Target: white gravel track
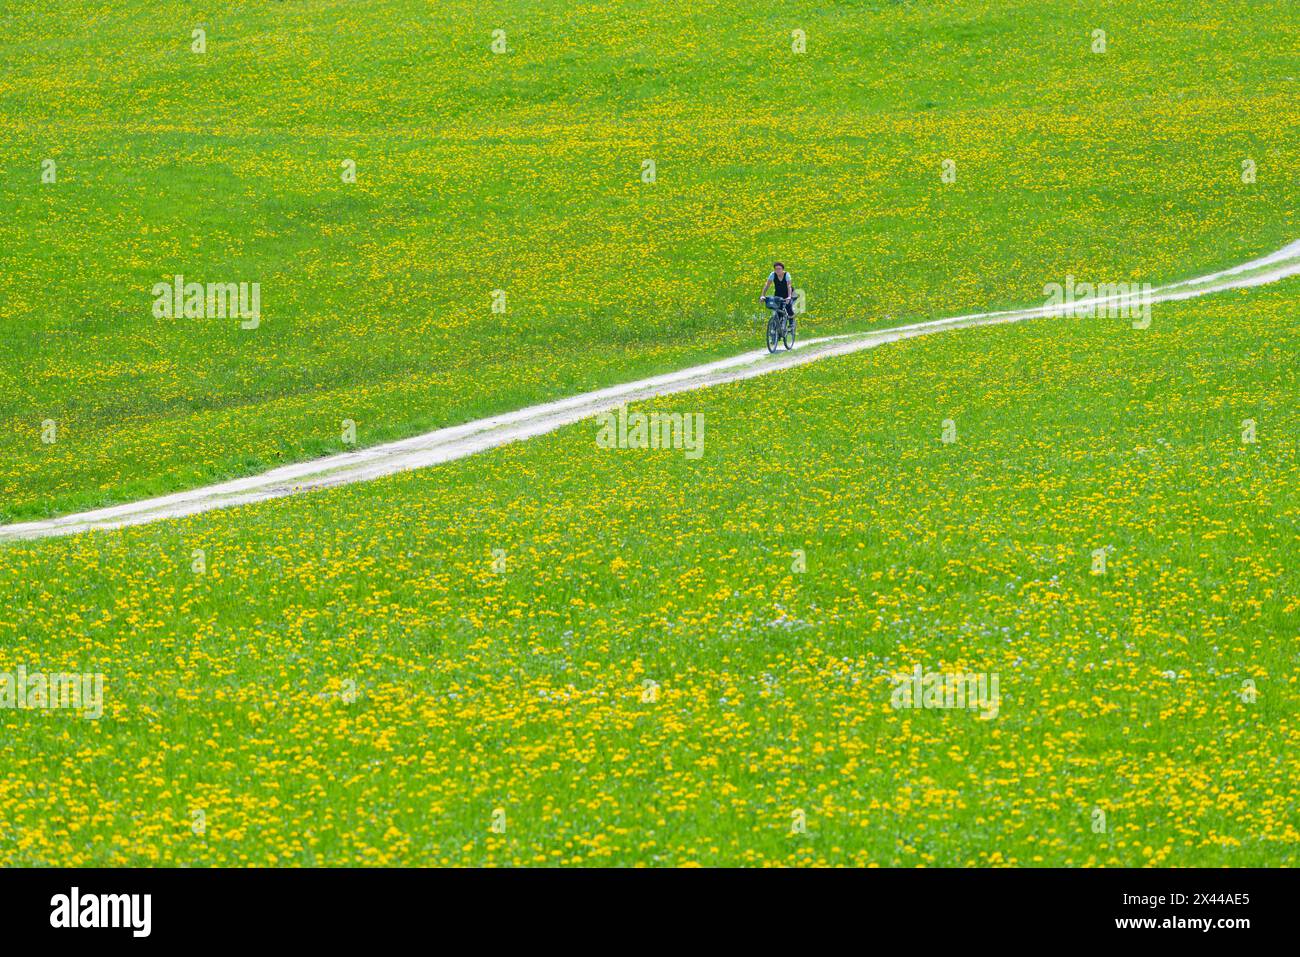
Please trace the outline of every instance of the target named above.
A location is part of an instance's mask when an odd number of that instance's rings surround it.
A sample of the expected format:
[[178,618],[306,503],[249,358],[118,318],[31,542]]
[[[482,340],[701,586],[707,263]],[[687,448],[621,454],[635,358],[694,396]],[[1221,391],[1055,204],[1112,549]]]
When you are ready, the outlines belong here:
[[[43,538],[148,523],[330,487],[431,466],[546,433],[628,403],[754,377],[833,356],[845,355],[888,343],[938,332],[1062,315],[1088,305],[1116,304],[1114,297],[1075,301],[1073,307],[1051,306],[966,315],[873,331],[801,341],[792,351],[770,355],[762,349],[659,376],[602,389],[380,445],[276,468],[261,474],[150,499],[49,519],[0,526],[0,541]],[[1149,300],[1152,304],[1193,298],[1219,292],[1268,284],[1300,273],[1300,244],[1299,240],[1274,253],[1221,272],[1152,289]]]

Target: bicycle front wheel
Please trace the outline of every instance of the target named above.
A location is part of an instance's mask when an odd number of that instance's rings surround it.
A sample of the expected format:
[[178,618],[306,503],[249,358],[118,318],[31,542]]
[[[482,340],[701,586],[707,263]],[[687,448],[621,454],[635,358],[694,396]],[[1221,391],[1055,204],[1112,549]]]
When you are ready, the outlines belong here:
[[767,327],[766,342],[769,353],[774,353],[780,340],[781,326],[781,321],[779,315],[774,313],[769,320]]

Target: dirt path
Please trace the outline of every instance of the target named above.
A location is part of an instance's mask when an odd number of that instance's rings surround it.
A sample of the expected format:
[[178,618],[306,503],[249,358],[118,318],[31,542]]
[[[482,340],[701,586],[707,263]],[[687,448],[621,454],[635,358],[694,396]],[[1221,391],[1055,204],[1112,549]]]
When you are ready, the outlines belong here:
[[[626,403],[736,381],[935,332],[1068,314],[1069,306],[1042,306],[1019,310],[966,315],[869,332],[803,341],[792,351],[769,355],[764,349],[659,376],[590,392],[390,443],[277,468],[261,474],[160,497],[44,520],[0,526],[0,541],[49,537],[146,523],[285,496],[304,491],[369,480],[394,473],[431,466],[558,429]],[[1153,289],[1149,301],[1155,303],[1187,299],[1227,290],[1263,285],[1300,273],[1300,244],[1299,240],[1276,252],[1225,271]],[[1117,304],[1116,296],[1076,301],[1073,306]]]

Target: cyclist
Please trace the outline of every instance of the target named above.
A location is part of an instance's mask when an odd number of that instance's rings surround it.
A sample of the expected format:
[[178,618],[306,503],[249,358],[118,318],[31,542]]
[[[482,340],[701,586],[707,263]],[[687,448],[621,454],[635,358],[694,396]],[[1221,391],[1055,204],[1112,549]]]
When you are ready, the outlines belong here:
[[769,274],[760,297],[760,301],[765,301],[769,287],[774,287],[775,296],[783,302],[784,315],[788,318],[793,318],[793,295],[791,275],[786,271],[783,263],[778,261],[773,264],[773,271]]

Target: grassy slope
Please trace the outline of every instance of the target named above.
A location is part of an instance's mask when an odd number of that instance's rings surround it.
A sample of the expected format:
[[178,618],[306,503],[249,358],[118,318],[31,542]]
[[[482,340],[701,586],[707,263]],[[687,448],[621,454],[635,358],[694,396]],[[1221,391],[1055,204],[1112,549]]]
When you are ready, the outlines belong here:
[[[655,403],[653,408],[706,414],[705,456],[597,449],[592,422],[441,468],[155,527],[13,547],[0,554],[0,664],[107,671],[109,712],[98,724],[60,713],[0,712],[0,853],[6,863],[467,863],[1296,864],[1300,606],[1293,560],[1300,468],[1295,284],[1162,307],[1144,333],[1115,320],[1044,321],[942,335]],[[965,712],[890,710],[890,676],[919,665],[1000,673],[1002,714],[986,723]],[[1108,575],[1089,574],[1091,550],[1110,546]],[[1239,442],[1244,418],[1258,421],[1259,444]],[[789,834],[794,809],[807,812],[809,834]],[[206,549],[208,573],[190,572],[192,549]],[[958,442],[939,442],[942,419],[957,421]],[[488,832],[494,808],[507,812],[505,835]],[[193,810],[206,811],[207,834],[190,833]],[[791,572],[792,550],[806,550],[807,572]],[[491,570],[492,549],[506,550],[506,574]],[[657,702],[640,700],[647,677],[661,687]],[[1107,833],[1091,831],[1094,810],[1107,812]],[[1253,704],[1240,697],[1247,678],[1260,690]],[[339,698],[348,680],[360,690],[353,704]]]
[[[810,334],[1040,299],[1043,282],[1075,276],[1161,282],[1265,251],[1298,234],[1286,171],[1297,165],[1295,11],[1289,3],[1223,3],[1193,16],[1166,3],[787,4],[778,16],[737,4],[444,3],[239,3],[218,15],[188,4],[131,2],[104,16],[92,3],[56,2],[29,17],[19,5],[0,20],[0,322],[0,520],[56,512],[165,491],[339,448],[340,421],[354,418],[364,444],[753,346],[756,289],[769,258],[783,256],[811,295]],[[198,280],[260,281],[266,320],[255,332],[217,321],[153,319],[150,287],[176,271]],[[512,53],[493,57],[488,45],[495,27],[507,29]],[[209,52],[188,53],[189,30],[208,26]],[[42,158],[59,160],[59,183],[38,183]],[[808,31],[809,53],[788,55],[792,28]],[[359,183],[339,182],[341,158],[358,160]],[[511,311],[492,315],[489,292],[506,289]],[[57,420],[60,442],[40,444],[40,422]],[[940,184],[942,159],[958,160],[958,183]],[[1090,32],[1108,30],[1109,53],[1090,53]],[[1242,158],[1259,162],[1259,182],[1240,183]],[[659,164],[653,187],[637,180],[643,158]]]

